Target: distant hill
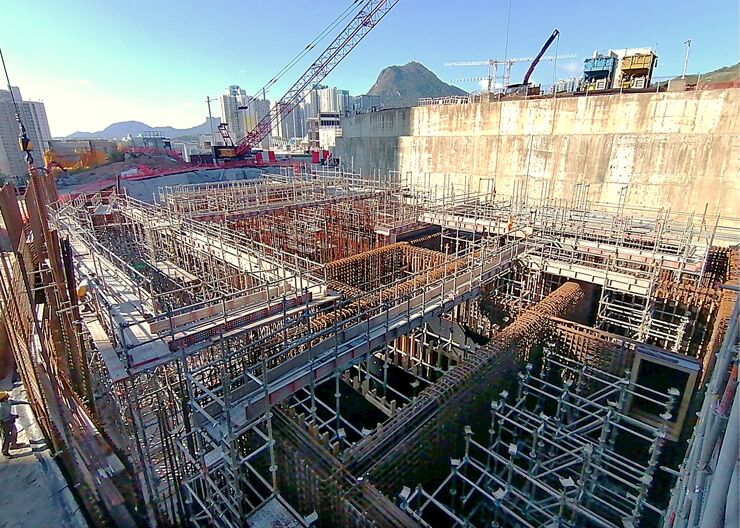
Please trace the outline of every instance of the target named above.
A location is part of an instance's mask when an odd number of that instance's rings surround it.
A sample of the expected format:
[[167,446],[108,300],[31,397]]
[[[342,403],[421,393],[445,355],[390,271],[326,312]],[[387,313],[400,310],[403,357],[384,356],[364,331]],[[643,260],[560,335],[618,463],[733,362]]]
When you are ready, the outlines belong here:
[[[203,134],[211,134],[211,128],[207,118],[204,123],[191,128],[179,129],[168,126],[160,127],[153,127],[138,121],[128,121],[113,123],[101,131],[93,132],[83,132],[79,131],[66,136],[66,139],[89,139],[93,138],[108,139],[120,139],[130,135],[135,136],[143,132],[152,131],[157,131],[172,139],[184,136],[197,136]],[[214,131],[220,122],[220,118],[212,118]]]
[[414,61],[401,66],[389,66],[381,71],[375,83],[367,93],[382,96],[382,103],[385,108],[414,106],[420,97],[441,97],[453,95],[463,96],[468,94],[464,90],[443,82],[431,71],[421,64]]
[[[721,68],[702,74],[701,73],[700,83],[707,83],[730,82],[740,80],[740,62],[737,64]],[[698,75],[687,75],[686,80],[689,85],[697,82]]]

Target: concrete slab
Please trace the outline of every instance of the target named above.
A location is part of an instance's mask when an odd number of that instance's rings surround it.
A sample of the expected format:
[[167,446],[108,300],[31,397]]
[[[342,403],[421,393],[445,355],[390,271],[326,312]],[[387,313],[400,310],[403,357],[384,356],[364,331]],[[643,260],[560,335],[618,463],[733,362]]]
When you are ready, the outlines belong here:
[[277,497],[273,497],[260,508],[247,518],[247,526],[265,528],[301,528],[307,526],[303,522],[280,501]]
[[224,181],[250,179],[259,177],[263,170],[255,168],[233,168],[227,169],[219,168],[210,170],[195,170],[191,172],[169,175],[143,180],[123,180],[121,183],[128,195],[143,201],[152,202],[154,196],[160,187],[204,183],[212,183]]
[[[18,430],[18,442],[27,447],[11,451],[11,458],[5,458],[0,455],[0,481],[2,485],[0,496],[0,528],[34,528],[42,526],[56,526],[62,528],[87,528],[88,524],[81,512],[79,506],[69,488],[68,484],[50,453],[43,435],[29,405],[15,405],[12,411],[20,416],[16,423]],[[12,392],[11,398],[17,400],[27,400],[25,390],[20,383],[14,385],[8,377],[0,381],[0,389]]]

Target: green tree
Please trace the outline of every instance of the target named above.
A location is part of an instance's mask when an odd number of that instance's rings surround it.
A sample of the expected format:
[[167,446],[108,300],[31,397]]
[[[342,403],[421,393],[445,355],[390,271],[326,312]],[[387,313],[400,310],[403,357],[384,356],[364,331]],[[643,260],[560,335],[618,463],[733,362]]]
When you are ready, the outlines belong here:
[[124,153],[117,149],[113,151],[112,151],[109,157],[111,163],[112,162],[119,162],[124,161]]

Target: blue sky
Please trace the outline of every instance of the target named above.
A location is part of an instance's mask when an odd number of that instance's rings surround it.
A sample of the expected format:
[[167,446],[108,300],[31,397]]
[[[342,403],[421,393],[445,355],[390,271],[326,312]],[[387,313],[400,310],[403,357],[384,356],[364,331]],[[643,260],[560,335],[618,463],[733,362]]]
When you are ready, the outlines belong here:
[[[77,130],[95,131],[120,120],[140,120],[152,125],[192,126],[202,122],[207,114],[205,96],[217,97],[229,84],[239,84],[250,93],[262,86],[349,4],[350,0],[309,0],[205,2],[190,0],[132,0],[117,2],[101,0],[0,0],[0,41],[13,83],[20,86],[24,98],[45,101],[53,135],[64,135]],[[657,47],[659,61],[656,76],[680,75],[684,57],[684,40],[692,38],[689,72],[707,71],[739,61],[739,0],[668,0],[601,2],[590,0],[513,0],[507,56],[533,56],[556,26],[560,31],[559,54],[575,53],[579,58],[562,60],[556,73],[552,63],[542,63],[533,77],[536,82],[552,83],[553,78],[571,77],[580,71],[582,60],[594,51],[630,47]],[[444,79],[485,75],[485,68],[454,68],[443,66],[446,61],[504,58],[509,0],[402,0],[329,77],[325,83],[347,89],[354,94],[365,93],[384,66],[418,60]],[[268,93],[269,99],[277,99],[309,64],[305,59]],[[465,90],[477,89],[473,83],[458,83]],[[525,65],[513,72],[514,79],[523,75]]]

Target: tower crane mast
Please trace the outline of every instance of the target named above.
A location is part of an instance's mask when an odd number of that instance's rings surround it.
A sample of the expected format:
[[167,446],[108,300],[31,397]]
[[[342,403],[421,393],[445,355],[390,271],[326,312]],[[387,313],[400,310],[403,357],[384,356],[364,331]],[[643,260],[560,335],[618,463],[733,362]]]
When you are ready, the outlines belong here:
[[306,96],[308,90],[312,89],[322,81],[380,21],[400,0],[366,0],[360,9],[347,25],[274,106],[257,124],[253,129],[237,142],[235,153],[238,158],[250,153],[252,147],[269,135],[274,126],[292,112]]

